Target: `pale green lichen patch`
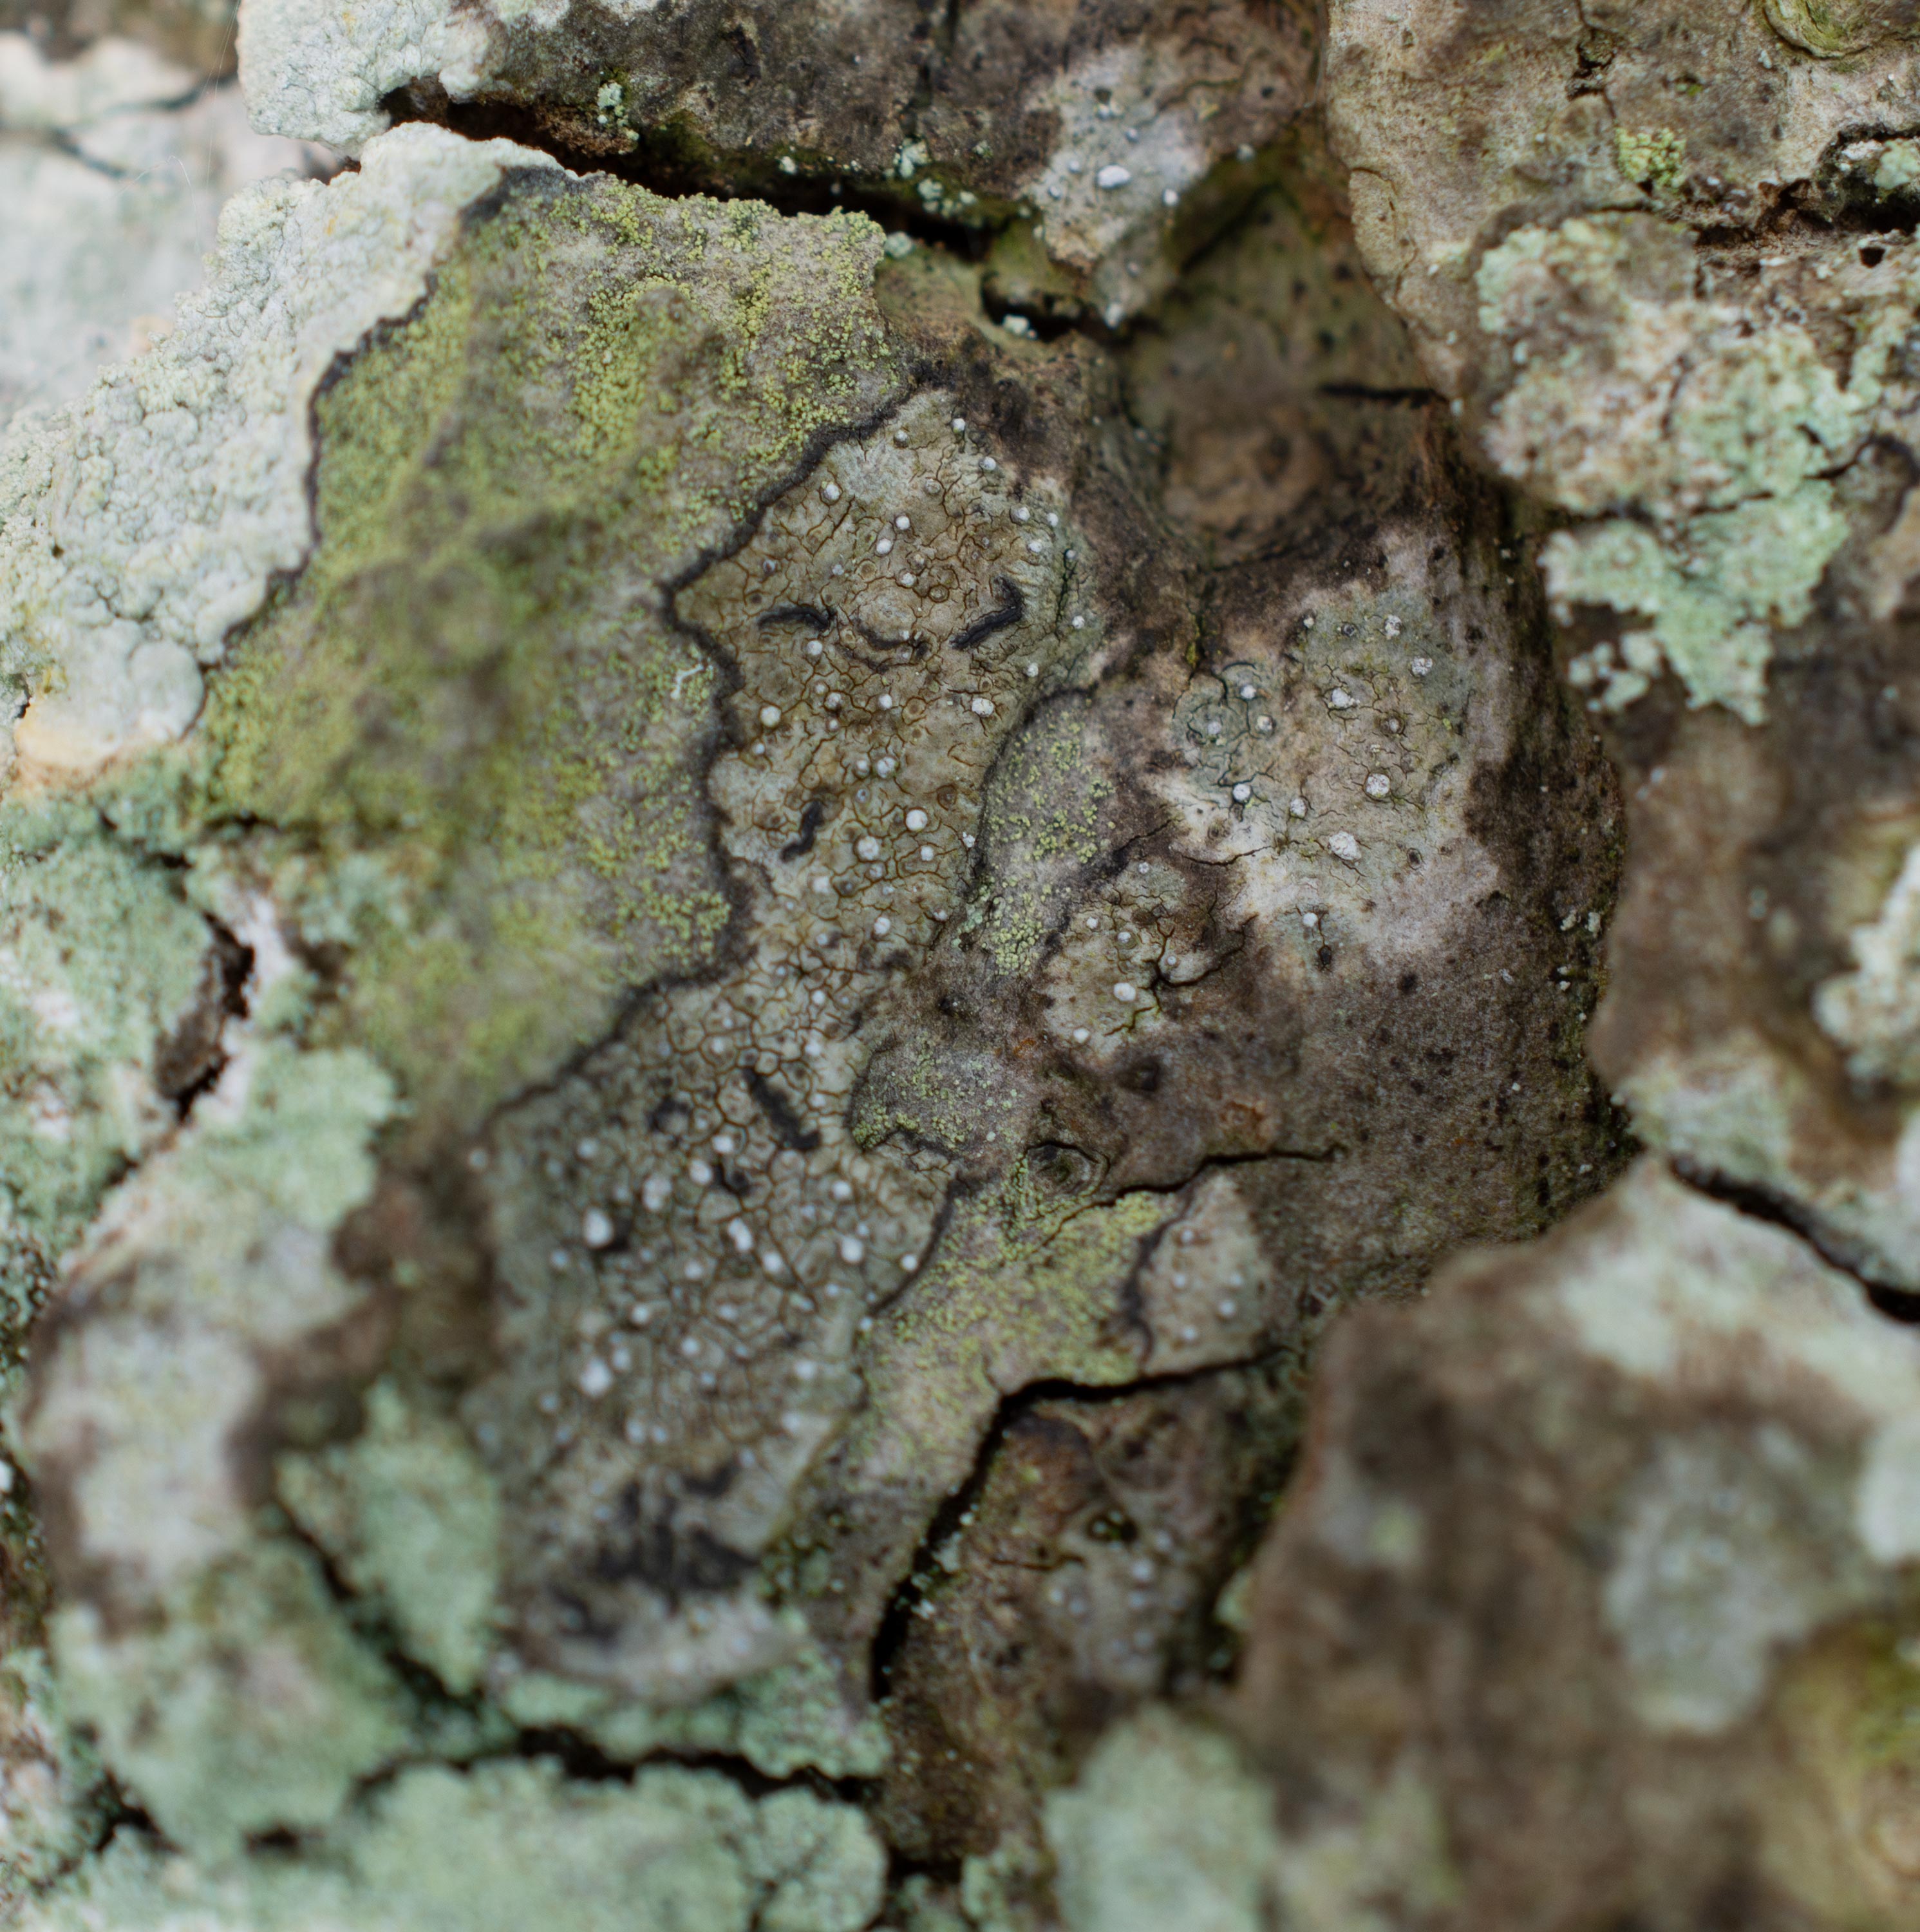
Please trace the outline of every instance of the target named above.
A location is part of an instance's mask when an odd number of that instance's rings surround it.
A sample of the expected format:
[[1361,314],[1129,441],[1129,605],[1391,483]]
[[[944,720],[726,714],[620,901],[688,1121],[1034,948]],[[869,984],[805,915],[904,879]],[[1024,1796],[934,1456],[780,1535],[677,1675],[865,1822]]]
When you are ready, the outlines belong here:
[[224,1872],[168,1858],[124,1830],[100,1858],[28,1910],[22,1926],[32,1932],[523,1932],[529,1924],[576,1932],[861,1932],[880,1907],[885,1854],[858,1810],[800,1791],[780,1791],[757,1802],[711,1772],[644,1770],[631,1785],[570,1784],[550,1762],[485,1764],[463,1775],[435,1767],[409,1769],[324,1839],[298,1856],[260,1852]]
[[1107,1734],[1074,1785],[1047,1800],[1045,1831],[1058,1866],[1056,1892],[1065,1932],[1156,1932],[1176,1924],[1193,1932],[1260,1932],[1272,1922],[1280,1845],[1271,1792],[1229,1737],[1161,1707],[1152,1707]]
[[397,1684],[346,1628],[310,1555],[287,1544],[261,1541],[183,1585],[159,1608],[164,1622],[112,1635],[91,1604],[63,1610],[54,1622],[54,1654],[74,1714],[92,1726],[105,1757],[173,1841],[217,1858],[236,1851],[250,1833],[325,1824],[355,1781],[397,1754],[407,1736]]
[[1478,274],[1481,327],[1510,357],[1512,378],[1492,407],[1487,446],[1502,470],[1560,508],[1605,520],[1550,538],[1541,560],[1562,622],[1577,604],[1609,605],[1649,621],[1581,661],[1576,679],[1615,709],[1643,694],[1663,663],[1673,669],[1694,704],[1720,702],[1750,722],[1760,718],[1775,628],[1797,626],[1849,527],[1829,478],[1858,452],[1883,400],[1890,349],[1912,304],[1906,268],[1897,266],[1834,304],[1850,340],[1848,359],[1838,367],[1791,301],[1745,301],[1706,292],[1691,239],[1651,215],[1577,217],[1555,228],[1525,227],[1487,254]]
[[[122,842],[90,806],[51,803],[0,810],[0,1214],[42,1255],[55,1256],[73,1244],[109,1184],[175,1127],[176,1111],[165,1088],[168,1044],[189,1031],[197,1008],[220,992],[212,936],[205,920],[184,899],[178,875]],[[10,1268],[0,1278],[0,1293],[23,1314],[29,1283]]]
[[283,1456],[277,1471],[277,1492],[288,1510],[329,1553],[351,1587],[390,1616],[406,1653],[430,1667],[449,1690],[459,1695],[473,1690],[492,1648],[500,1556],[502,1506],[497,1486],[454,1421],[412,1407],[394,1384],[382,1382],[368,1392],[365,1426],[351,1442],[310,1454]]

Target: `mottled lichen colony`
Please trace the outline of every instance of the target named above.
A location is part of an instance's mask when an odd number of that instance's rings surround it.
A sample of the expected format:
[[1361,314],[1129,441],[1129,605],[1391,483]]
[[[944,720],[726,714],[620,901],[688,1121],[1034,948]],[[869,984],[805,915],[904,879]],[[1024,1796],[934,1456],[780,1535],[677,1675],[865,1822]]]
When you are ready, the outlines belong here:
[[[239,58],[257,126],[352,152],[232,199],[202,286],[85,395],[0,429],[0,1922],[55,1932],[672,1928],[672,1932],[1896,1932],[1920,1905],[1916,1600],[1920,1248],[1920,446],[1909,430],[1919,369],[1920,36],[1908,4],[1627,4],[1073,5],[366,6],[246,0]],[[21,28],[0,1],[0,117],[106,157],[158,70],[74,14]],[[181,20],[125,6],[115,22],[178,50]]]

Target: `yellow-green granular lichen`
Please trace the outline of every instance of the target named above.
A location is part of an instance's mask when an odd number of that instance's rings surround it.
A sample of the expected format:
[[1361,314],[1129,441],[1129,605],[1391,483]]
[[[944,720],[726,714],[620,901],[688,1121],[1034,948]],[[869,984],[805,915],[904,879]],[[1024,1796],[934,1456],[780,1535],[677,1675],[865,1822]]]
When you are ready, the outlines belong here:
[[1670,192],[1679,187],[1685,174],[1685,140],[1668,129],[1635,131],[1621,128],[1615,134],[1616,153],[1621,172],[1628,181],[1657,192]]
[[307,570],[240,641],[208,701],[211,806],[311,843],[319,880],[373,856],[393,884],[392,904],[361,932],[322,1036],[364,1042],[400,1076],[424,1124],[473,1118],[603,1030],[626,988],[707,958],[727,917],[698,776],[712,738],[713,668],[665,608],[665,584],[738,523],[816,438],[870,412],[894,379],[867,287],[879,236],[858,217],[789,221],[740,205],[665,202],[604,178],[524,176],[498,207],[475,219],[417,315],[380,333],[318,401],[317,548]]

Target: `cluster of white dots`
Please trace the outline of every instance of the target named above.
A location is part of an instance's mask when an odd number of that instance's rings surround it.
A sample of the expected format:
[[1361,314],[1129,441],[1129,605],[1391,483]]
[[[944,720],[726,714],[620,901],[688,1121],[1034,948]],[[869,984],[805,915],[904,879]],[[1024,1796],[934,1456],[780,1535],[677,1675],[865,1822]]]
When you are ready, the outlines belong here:
[[921,1269],[945,1190],[946,1176],[891,1144],[862,1148],[846,1122],[877,1011],[908,981],[966,897],[975,861],[985,778],[1002,741],[1041,688],[1046,669],[1077,642],[1063,595],[1077,574],[1059,496],[1042,480],[1015,479],[957,413],[924,398],[880,434],[831,450],[819,471],[775,504],[746,544],[681,593],[678,608],[734,669],[735,747],[717,758],[708,780],[742,904],[730,964],[717,976],[654,994],[554,1113],[543,1160],[564,1213],[544,1257],[553,1295],[574,1310],[535,1400],[558,1469],[603,1524],[639,1467],[654,1492],[681,1496],[720,1466],[753,1472],[765,1489],[768,1533],[824,1421],[852,1399],[848,1364],[880,1307]]

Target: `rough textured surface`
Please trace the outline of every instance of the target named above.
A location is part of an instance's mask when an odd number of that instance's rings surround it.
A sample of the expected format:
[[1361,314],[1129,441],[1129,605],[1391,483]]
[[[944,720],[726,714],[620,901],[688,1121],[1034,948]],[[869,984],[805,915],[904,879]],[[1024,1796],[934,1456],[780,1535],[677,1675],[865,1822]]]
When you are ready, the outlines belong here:
[[[355,149],[350,169],[243,192],[174,332],[7,443],[0,608],[11,746],[0,814],[3,1909],[43,1927],[649,1926],[768,1932],[1348,1932],[1895,1927],[1913,1916],[1907,1670],[1916,1501],[1914,1152],[1920,902],[1907,683],[1918,104],[1904,7],[1336,6],[1326,26],[1325,142],[1313,22],[1281,9],[334,8],[249,0],[241,64],[258,126]],[[0,62],[46,153],[150,110],[160,66],[70,18]]]
[[538,130],[542,139],[617,166],[628,161],[726,192],[774,186],[855,192],[963,230],[1029,230],[1077,302],[1118,323],[1158,293],[1199,232],[1245,191],[1252,156],[1286,128],[1310,92],[1316,38],[1308,10],[1295,4],[1176,6],[1164,0],[1099,0],[1042,11],[998,1],[939,14],[907,0],[813,0],[801,7],[658,8],[618,0],[613,5],[376,4],[345,18],[322,0],[252,0],[241,18],[240,64],[256,126],[264,131],[355,148],[402,110]]
[[1708,1924],[1735,1898],[1745,1926],[1900,1925],[1914,1910],[1910,1564],[1916,1552],[1913,1421],[1920,1349],[1792,1236],[1703,1199],[1650,1162],[1535,1250],[1456,1264],[1418,1313],[1371,1312],[1349,1322],[1323,1358],[1321,1409],[1284,1526],[1262,1554],[1235,1717],[1280,1788],[1278,1886],[1306,1923],[1513,1926]]
[[223,202],[247,182],[286,171],[305,175],[328,172],[334,158],[312,145],[253,134],[236,88],[205,85],[202,76],[119,34],[92,41],[71,60],[49,59],[28,33],[0,31],[0,427],[23,409],[64,404],[79,394],[104,366],[123,360],[173,326],[175,300],[196,285]]

